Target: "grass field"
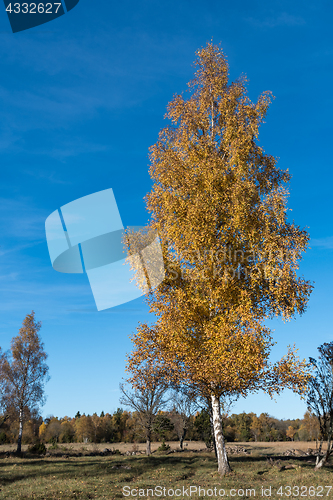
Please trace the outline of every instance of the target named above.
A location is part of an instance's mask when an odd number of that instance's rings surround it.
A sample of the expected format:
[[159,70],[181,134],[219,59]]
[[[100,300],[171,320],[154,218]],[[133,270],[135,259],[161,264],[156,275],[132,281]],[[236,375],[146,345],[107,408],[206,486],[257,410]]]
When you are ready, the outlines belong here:
[[[188,443],[187,450],[183,452],[164,454],[156,451],[150,458],[142,454],[130,455],[112,455],[100,456],[100,451],[106,447],[118,449],[122,452],[132,453],[133,444],[97,445],[86,445],[78,444],[63,446],[49,452],[50,456],[33,458],[23,454],[20,459],[7,452],[15,447],[0,446],[0,499],[92,499],[147,498],[147,489],[150,489],[149,497],[178,499],[189,498],[251,498],[255,497],[276,499],[289,498],[333,498],[333,471],[333,467],[328,466],[314,473],[314,457],[301,455],[303,450],[316,447],[311,443],[233,443],[229,447],[240,446],[246,448],[247,453],[231,454],[229,456],[233,472],[223,479],[219,477],[214,454],[206,451],[203,443]],[[282,455],[289,449],[295,449],[299,456],[290,457]],[[170,443],[175,450],[178,443]],[[158,443],[151,447],[156,450]],[[145,445],[139,445],[139,450]]]

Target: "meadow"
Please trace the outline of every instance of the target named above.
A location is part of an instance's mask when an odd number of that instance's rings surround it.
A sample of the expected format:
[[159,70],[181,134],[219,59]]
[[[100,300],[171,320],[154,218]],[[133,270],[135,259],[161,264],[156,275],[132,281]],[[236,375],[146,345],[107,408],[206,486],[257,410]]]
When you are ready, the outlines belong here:
[[[178,443],[172,442],[170,453],[156,451],[160,443],[153,443],[153,453],[149,458],[143,454],[144,444],[77,444],[61,445],[54,449],[48,449],[47,455],[34,457],[28,454],[24,446],[21,458],[13,455],[14,445],[0,446],[0,499],[24,500],[29,499],[94,499],[147,498],[147,489],[150,498],[194,499],[205,498],[251,498],[255,497],[277,499],[290,497],[309,498],[333,498],[333,468],[330,464],[318,472],[314,471],[314,456],[304,454],[309,447],[316,448],[312,443],[293,442],[271,443],[237,443],[228,445],[229,457],[233,472],[223,478],[219,477],[214,453],[207,451],[203,442],[189,442],[183,451],[178,451]],[[110,449],[118,449],[121,454],[101,453],[106,447]],[[238,453],[230,453],[236,448],[246,450]],[[287,455],[293,450],[293,456]]]

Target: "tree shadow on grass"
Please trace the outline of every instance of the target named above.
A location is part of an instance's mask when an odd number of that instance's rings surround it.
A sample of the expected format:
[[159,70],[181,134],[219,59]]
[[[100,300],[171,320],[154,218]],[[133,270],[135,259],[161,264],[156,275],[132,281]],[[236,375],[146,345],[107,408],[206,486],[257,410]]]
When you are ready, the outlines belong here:
[[[3,462],[3,466],[10,466],[16,464],[24,469],[17,472],[11,470],[2,474],[0,481],[0,485],[4,486],[13,483],[28,479],[53,477],[56,476],[63,479],[73,479],[79,477],[89,478],[108,475],[111,481],[115,476],[118,482],[128,482],[134,477],[138,478],[146,474],[148,469],[153,472],[163,467],[179,474],[179,479],[186,479],[193,476],[198,467],[202,468],[202,462],[201,457],[183,457],[165,456],[135,457],[126,457],[122,458],[110,457],[99,459],[88,457],[85,459],[81,457],[76,459],[73,457],[63,460],[42,459],[38,458],[30,459],[20,459]],[[207,463],[207,469],[211,463],[215,461],[210,459]]]
[[[2,486],[29,479],[58,477],[65,480],[81,478],[96,478],[107,475],[110,481],[125,482],[131,481],[134,477],[138,480],[143,479],[148,470],[150,474],[164,470],[164,474],[173,473],[173,480],[185,480],[195,475],[197,471],[204,474],[211,472],[212,466],[216,469],[217,463],[215,456],[209,456],[195,455],[188,456],[180,455],[141,456],[125,457],[114,456],[97,458],[73,457],[61,460],[43,459],[38,458],[32,459],[18,459],[14,462],[5,460],[3,465],[19,465],[24,469],[16,472],[12,470],[5,471],[0,480]],[[248,456],[232,456],[228,458],[232,466],[238,464],[241,469],[242,464],[247,467],[253,464],[258,464],[258,474],[262,475],[270,471],[274,465],[278,465],[275,471],[283,473],[283,466],[290,464],[300,465],[303,470],[314,470],[315,457],[291,457],[274,455],[274,464],[269,463],[269,457],[265,456],[258,457]],[[333,466],[326,466],[325,471],[333,472]]]
[[[228,457],[231,464],[234,463],[247,465],[251,463],[256,463],[261,464],[265,467],[265,471],[259,471],[258,474],[263,474],[271,469],[275,464],[276,466],[278,461],[281,464],[280,469],[276,470],[281,473],[288,469],[287,465],[292,464],[300,467],[304,470],[314,470],[316,458],[310,455],[308,456],[294,456],[276,455],[272,454],[258,457],[254,456],[234,456]],[[329,462],[328,464],[323,467],[325,471],[333,473],[333,464]],[[269,459],[273,459],[274,464],[270,464]]]

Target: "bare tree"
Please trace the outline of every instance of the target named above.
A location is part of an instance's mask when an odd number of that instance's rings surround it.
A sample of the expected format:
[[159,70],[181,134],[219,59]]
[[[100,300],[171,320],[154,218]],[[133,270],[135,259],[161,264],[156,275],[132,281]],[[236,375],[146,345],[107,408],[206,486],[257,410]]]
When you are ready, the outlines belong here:
[[171,402],[173,407],[171,415],[171,419],[174,425],[174,428],[179,438],[180,443],[180,449],[183,449],[183,443],[191,421],[191,418],[199,408],[198,397],[198,393],[193,390],[185,390],[188,388],[183,388],[179,391],[175,390],[171,398]]
[[154,423],[157,413],[165,407],[169,400],[165,398],[168,387],[163,378],[162,379],[156,371],[152,376],[152,372],[148,369],[142,368],[141,379],[142,380],[146,379],[146,384],[141,384],[138,386],[130,389],[126,389],[124,384],[120,384],[120,388],[122,395],[120,399],[120,403],[130,408],[137,413],[140,426],[141,426],[144,431],[146,442],[146,455],[151,455],[151,440]]
[[36,411],[45,402],[44,391],[44,383],[49,379],[48,374],[48,367],[46,364],[47,355],[44,350],[44,346],[39,335],[39,331],[41,327],[41,323],[35,321],[35,314],[33,310],[24,320],[18,335],[11,340],[11,352],[3,354],[0,359],[0,373],[2,382],[1,401],[2,408],[13,408],[18,415],[19,421],[19,431],[17,447],[17,452],[21,453],[21,447],[23,428],[25,413]]
[[[309,358],[310,363],[314,369],[314,375],[310,380],[308,384],[307,404],[309,409],[314,413],[318,420],[320,431],[320,442],[319,451],[317,456],[315,470],[321,468],[328,460],[333,451],[332,435],[333,429],[333,342],[325,343],[318,347],[319,355],[319,359]],[[322,444],[324,440],[327,440],[327,451],[321,459]]]

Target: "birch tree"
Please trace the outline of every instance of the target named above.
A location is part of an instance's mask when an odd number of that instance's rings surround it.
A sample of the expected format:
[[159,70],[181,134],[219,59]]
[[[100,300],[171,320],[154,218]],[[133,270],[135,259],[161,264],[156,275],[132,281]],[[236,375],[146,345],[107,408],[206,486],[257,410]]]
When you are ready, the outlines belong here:
[[33,310],[24,320],[18,335],[14,337],[11,342],[11,349],[9,354],[2,354],[0,370],[3,383],[1,399],[1,403],[4,408],[13,408],[18,416],[19,422],[19,430],[17,446],[17,453],[21,452],[22,437],[25,414],[36,410],[45,402],[44,391],[44,385],[48,378],[48,367],[46,363],[47,355],[44,350],[44,346],[39,335],[41,323],[35,321],[35,314]]
[[[220,408],[221,398],[244,396],[259,389],[272,393],[286,387],[304,393],[307,378],[305,360],[299,361],[294,347],[290,347],[285,357],[273,366],[267,361],[273,341],[269,328],[264,325],[264,320],[281,315],[285,320],[304,312],[312,287],[309,281],[297,276],[298,263],[308,244],[309,236],[306,231],[287,219],[287,183],[290,179],[289,173],[278,168],[276,159],[266,154],[258,142],[259,127],[263,122],[272,97],[271,92],[264,92],[254,104],[248,97],[245,76],[229,84],[227,60],[220,48],[209,43],[197,52],[196,73],[189,85],[188,98],[176,94],[168,106],[166,117],[172,122],[160,132],[158,140],[150,149],[150,174],[154,183],[151,191],[146,197],[147,208],[151,215],[149,230],[159,234],[166,272],[164,281],[147,295],[150,310],[157,318],[155,325],[141,324],[133,338],[135,347],[131,359],[131,366],[153,356],[169,368],[170,377],[200,387],[202,396],[210,398],[212,410],[219,471],[222,475],[230,471],[223,437]],[[143,276],[137,271],[138,286],[142,286]]]

